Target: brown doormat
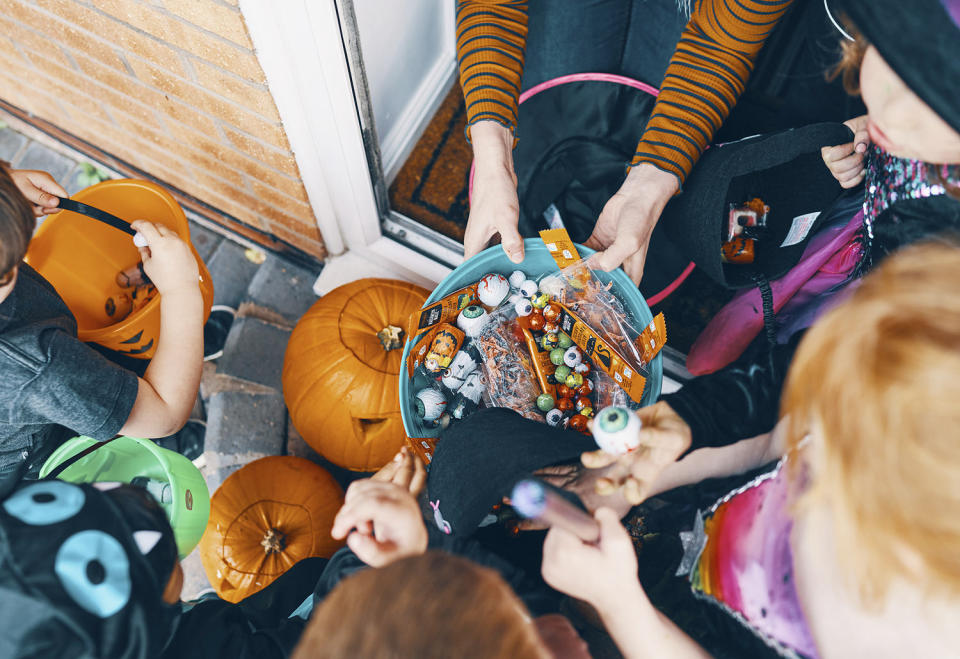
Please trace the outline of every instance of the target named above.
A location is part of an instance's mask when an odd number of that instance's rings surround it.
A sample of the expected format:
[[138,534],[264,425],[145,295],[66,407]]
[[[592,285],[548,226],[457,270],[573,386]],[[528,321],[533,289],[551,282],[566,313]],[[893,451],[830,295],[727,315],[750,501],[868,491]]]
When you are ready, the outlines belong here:
[[472,158],[472,150],[465,137],[466,113],[460,85],[455,83],[389,189],[390,202],[393,209],[461,243],[469,214],[468,181]]

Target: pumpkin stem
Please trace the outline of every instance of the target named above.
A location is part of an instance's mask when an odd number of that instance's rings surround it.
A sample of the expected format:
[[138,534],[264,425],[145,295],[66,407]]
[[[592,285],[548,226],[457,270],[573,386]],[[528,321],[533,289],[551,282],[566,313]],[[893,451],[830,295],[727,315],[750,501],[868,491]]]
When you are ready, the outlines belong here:
[[388,325],[376,333],[384,350],[388,351],[401,348],[404,334],[403,330],[399,327]]
[[261,540],[261,544],[266,554],[279,553],[285,549],[286,543],[286,538],[283,532],[275,528],[270,528]]

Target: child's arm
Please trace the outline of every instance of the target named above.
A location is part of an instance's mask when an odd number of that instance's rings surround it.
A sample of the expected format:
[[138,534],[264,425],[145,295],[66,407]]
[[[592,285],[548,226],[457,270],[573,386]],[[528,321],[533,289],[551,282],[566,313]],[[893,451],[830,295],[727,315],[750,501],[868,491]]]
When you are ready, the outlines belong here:
[[613,510],[602,508],[595,514],[601,528],[600,541],[595,545],[585,544],[575,536],[557,527],[551,528],[544,542],[542,574],[548,584],[564,593],[587,602],[596,609],[608,631],[625,657],[669,657],[677,659],[710,657],[708,653],[652,606],[637,579],[637,559],[631,540]]
[[155,354],[142,379],[138,380],[137,397],[130,414],[119,433],[137,437],[162,437],[174,433],[184,425],[196,399],[202,367],[203,335],[203,305],[199,285],[199,269],[190,248],[169,228],[140,220],[131,224],[146,240],[147,246],[140,249],[145,271],[161,295],[161,327]]

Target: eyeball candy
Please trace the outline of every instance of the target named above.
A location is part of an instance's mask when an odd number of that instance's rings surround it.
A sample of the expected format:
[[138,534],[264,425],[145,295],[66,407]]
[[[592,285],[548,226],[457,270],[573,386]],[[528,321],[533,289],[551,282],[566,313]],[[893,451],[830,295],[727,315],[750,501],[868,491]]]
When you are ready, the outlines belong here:
[[539,395],[536,400],[537,408],[544,412],[547,412],[555,408],[555,402],[552,396],[548,394],[544,393]]
[[565,352],[562,348],[556,347],[551,350],[549,356],[551,362],[556,366],[562,365],[564,362],[564,356]]
[[477,294],[479,299],[482,304],[488,307],[495,307],[502,303],[509,294],[510,288],[509,284],[506,278],[497,273],[490,273],[481,278],[477,285]]
[[512,289],[519,290],[524,282],[528,280],[527,274],[520,270],[514,270],[508,278],[508,283]]
[[554,372],[554,376],[558,382],[565,382],[567,377],[571,374],[571,370],[568,366],[564,365],[558,365]]
[[416,393],[415,399],[416,411],[419,418],[425,421],[431,422],[439,419],[444,412],[447,405],[447,401],[443,394],[432,388],[425,388]]
[[556,333],[551,333],[547,332],[541,339],[541,346],[546,350],[551,350],[557,347],[559,340]]
[[517,300],[514,307],[517,315],[523,317],[531,315],[533,311],[533,306],[529,299],[524,297]]
[[566,385],[572,389],[579,388],[584,383],[583,377],[581,374],[574,372],[570,372],[566,377],[564,381]]
[[568,367],[574,368],[582,362],[583,358],[581,350],[577,346],[572,346],[567,349],[564,355],[564,362]]
[[531,301],[534,307],[540,309],[545,308],[548,303],[550,298],[547,294],[543,293],[539,293],[531,297]]
[[469,305],[462,310],[459,315],[456,322],[457,326],[462,330],[467,337],[473,338],[478,336],[491,317],[481,305]]
[[546,421],[548,425],[553,426],[558,426],[561,422],[563,418],[563,412],[559,409],[555,408],[548,411],[546,415]]
[[588,362],[584,361],[574,367],[574,371],[586,377],[590,373],[592,369],[591,365]]
[[561,332],[559,335],[559,347],[566,349],[572,346],[573,342],[570,336],[565,333]]
[[538,289],[538,285],[534,281],[527,279],[519,286],[520,293],[526,297],[532,297],[537,293]]
[[539,290],[551,297],[560,297],[565,287],[564,281],[559,276],[549,276],[542,279],[539,284]]
[[640,432],[642,424],[638,416],[632,411],[626,408],[617,406],[609,406],[599,411],[596,415],[592,428],[592,434],[599,448],[612,455],[622,455],[638,448],[640,444]]

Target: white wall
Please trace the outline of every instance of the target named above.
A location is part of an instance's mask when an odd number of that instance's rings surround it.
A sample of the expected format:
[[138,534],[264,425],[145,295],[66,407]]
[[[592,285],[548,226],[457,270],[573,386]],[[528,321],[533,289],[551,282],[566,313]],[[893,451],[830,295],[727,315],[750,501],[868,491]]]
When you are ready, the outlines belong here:
[[391,182],[447,91],[455,75],[454,0],[353,0],[354,7],[376,126],[381,143],[381,150],[386,178]]

